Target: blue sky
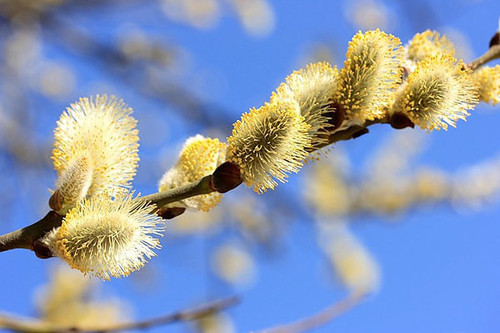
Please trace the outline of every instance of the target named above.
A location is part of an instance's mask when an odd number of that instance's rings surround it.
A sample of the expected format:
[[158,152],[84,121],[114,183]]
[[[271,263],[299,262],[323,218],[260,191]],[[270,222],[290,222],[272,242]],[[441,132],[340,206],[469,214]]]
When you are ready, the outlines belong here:
[[[500,307],[500,245],[498,241],[500,209],[497,201],[477,211],[458,212],[445,205],[411,211],[394,223],[388,223],[382,218],[353,218],[352,232],[366,245],[382,269],[382,283],[379,291],[358,306],[322,328],[317,332],[491,332],[500,326],[500,319],[496,310]],[[76,12],[63,19],[86,30],[104,43],[112,43],[126,26],[137,26],[154,38],[173,41],[189,51],[191,70],[178,80],[215,105],[210,112],[224,108],[225,115],[214,118],[221,128],[227,128],[249,108],[262,105],[285,76],[302,65],[301,60],[313,43],[326,42],[341,68],[348,42],[359,29],[343,13],[348,3],[324,0],[301,1],[272,1],[277,24],[271,35],[259,39],[248,35],[234,16],[224,16],[216,27],[207,31],[168,22],[155,6],[140,3],[102,12]],[[276,254],[253,249],[258,265],[258,279],[251,287],[231,288],[207,273],[208,252],[219,243],[220,237],[169,238],[168,230],[162,241],[163,247],[151,263],[158,278],[151,288],[138,288],[134,277],[106,282],[102,288],[105,294],[118,295],[133,305],[136,319],[159,315],[217,297],[239,294],[243,302],[228,312],[235,321],[239,333],[298,319],[311,314],[344,297],[347,292],[324,276],[324,262],[310,221],[291,220]],[[166,106],[139,93],[88,60],[76,57],[44,34],[43,54],[48,58],[68,64],[75,69],[77,81],[74,91],[64,98],[52,102],[35,93],[29,95],[29,106],[37,110],[37,137],[50,141],[55,123],[64,108],[79,97],[99,93],[112,93],[121,97],[132,107],[144,134],[140,167],[134,184],[140,193],[153,193],[162,170],[175,159],[179,145],[189,136],[210,131],[203,124],[191,122],[174,107]],[[490,38],[498,27],[500,3],[494,0],[412,2],[384,1],[394,20],[388,30],[406,42],[416,33],[428,29],[460,31],[469,43],[473,58],[485,51]],[[428,147],[417,162],[452,171],[497,156],[499,135],[497,125],[500,121],[499,109],[480,104],[466,122],[460,121],[457,128],[428,134]],[[16,250],[0,254],[1,275],[0,306],[1,311],[33,316],[32,294],[46,279],[56,259],[39,260],[30,251]],[[54,185],[56,174],[52,171],[35,172],[26,167],[24,179],[8,179],[13,162],[3,155],[1,165],[7,185],[25,190],[14,196],[10,214],[1,214],[5,222],[0,228],[2,233],[22,226],[43,216],[48,193],[45,189]],[[353,165],[360,165],[379,143],[394,131],[388,126],[377,126],[370,134],[353,141],[338,143],[349,154]],[[280,200],[280,196],[299,192],[300,176],[292,176],[289,183],[282,185],[273,193],[260,196],[258,200]],[[183,332],[187,326],[173,325],[150,330],[152,332]],[[220,133],[221,139],[230,133]]]

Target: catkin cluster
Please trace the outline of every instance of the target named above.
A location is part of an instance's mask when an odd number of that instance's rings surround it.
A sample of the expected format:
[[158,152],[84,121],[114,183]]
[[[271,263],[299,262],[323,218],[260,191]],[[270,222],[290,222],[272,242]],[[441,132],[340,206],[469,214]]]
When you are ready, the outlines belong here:
[[[453,44],[432,30],[415,35],[405,48],[395,36],[377,30],[357,33],[349,44],[343,66],[340,70],[325,62],[313,63],[289,75],[263,106],[251,109],[236,122],[227,143],[197,135],[187,140],[174,167],[166,172],[159,183],[159,191],[171,190],[213,174],[213,192],[192,197],[160,207],[174,216],[186,209],[207,211],[218,204],[222,195],[217,187],[216,174],[233,178],[236,186],[243,182],[259,193],[272,189],[280,182],[285,182],[289,174],[298,171],[314,152],[336,141],[338,135],[348,133],[353,138],[367,132],[366,126],[376,123],[390,123],[394,128],[419,127],[428,131],[454,126],[459,119],[464,119],[479,101],[495,104],[500,101],[500,66],[483,68],[473,73],[462,61],[455,58]],[[53,253],[67,261],[71,266],[106,279],[112,276],[122,276],[140,268],[159,245],[156,237],[162,230],[161,218],[150,214],[152,208],[136,202],[130,193],[130,183],[136,171],[138,159],[138,135],[135,121],[130,115],[132,110],[112,97],[98,96],[93,99],[82,99],[73,105],[62,115],[55,133],[55,144],[52,157],[59,176],[50,203],[51,208],[65,216],[62,226],[48,233],[43,240]]]
[[358,132],[352,132],[354,137],[367,132],[366,126],[376,123],[389,123],[395,128],[412,127],[416,125],[428,131],[455,126],[458,119],[464,119],[480,100],[494,104],[500,99],[500,66],[482,69],[474,73],[460,60],[455,59],[453,44],[432,30],[417,35],[404,48],[399,39],[380,30],[357,33],[349,44],[343,68],[339,70],[325,62],[314,63],[290,74],[271,96],[270,101],[260,108],[253,108],[234,124],[232,135],[228,138],[227,159],[240,167],[244,183],[260,193],[277,186],[276,180],[284,182],[289,173],[298,171],[306,159],[311,157],[311,153],[335,141],[335,135],[349,129],[359,128]]
[[54,167],[59,175],[54,192],[49,203],[52,209],[64,217],[61,227],[54,229],[45,235],[42,241],[54,254],[69,263],[72,267],[105,279],[127,275],[143,266],[146,260],[154,255],[153,249],[159,247],[159,242],[154,236],[159,235],[163,228],[161,217],[150,214],[151,208],[147,204],[134,201],[130,192],[130,186],[138,164],[138,133],[135,119],[131,117],[132,110],[114,97],[97,96],[93,98],[83,98],[78,102],[73,104],[61,116],[55,131],[55,142],[52,156]]

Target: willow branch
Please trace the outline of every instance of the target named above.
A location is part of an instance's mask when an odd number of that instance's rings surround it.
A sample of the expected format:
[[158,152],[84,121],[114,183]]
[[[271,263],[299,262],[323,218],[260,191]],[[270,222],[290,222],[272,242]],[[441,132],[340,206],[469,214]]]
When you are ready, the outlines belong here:
[[498,44],[490,47],[487,52],[486,52],[478,58],[472,61],[469,65],[469,67],[473,70],[495,59],[496,59],[500,58],[500,44]]
[[56,227],[60,226],[62,222],[62,216],[51,210],[47,215],[37,222],[31,225],[6,234],[0,236],[0,252],[18,248],[34,250],[34,243],[46,233]]
[[137,198],[136,200],[148,202],[156,205],[158,209],[168,204],[175,202],[198,195],[207,194],[215,191],[212,185],[212,175],[208,175],[195,182],[184,185],[173,189],[152,194]]
[[[54,228],[59,227],[62,223],[64,217],[51,210],[46,216],[34,224],[0,236],[0,252],[18,248],[34,250],[37,240],[44,236],[48,232]],[[158,209],[167,204],[198,195],[212,193],[214,190],[211,185],[212,181],[212,174],[195,182],[169,190],[137,198],[138,201],[145,201],[151,204],[155,204]]]
[[139,329],[146,329],[156,326],[180,322],[195,320],[220,311],[226,309],[239,303],[240,299],[234,295],[233,297],[225,298],[213,301],[194,308],[179,311],[169,314],[140,321],[118,324],[111,324],[107,326],[103,325],[98,328],[94,327],[63,327],[59,325],[52,324],[37,320],[24,318],[15,317],[10,315],[0,314],[0,328],[2,328],[29,333],[38,333],[47,332],[58,333],[81,332],[87,332],[100,333]]
[[335,303],[328,307],[313,315],[291,323],[268,328],[257,332],[258,333],[295,333],[308,331],[326,324],[351,309],[362,301],[365,295],[361,293],[362,294],[352,294],[339,302]]

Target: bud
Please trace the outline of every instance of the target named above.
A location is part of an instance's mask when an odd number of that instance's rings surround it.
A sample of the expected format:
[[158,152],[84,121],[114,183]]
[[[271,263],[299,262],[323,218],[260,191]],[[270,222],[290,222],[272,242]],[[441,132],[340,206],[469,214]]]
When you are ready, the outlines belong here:
[[390,120],[390,124],[392,128],[397,129],[403,129],[409,127],[414,128],[414,124],[407,116],[400,112],[396,112],[391,115]]
[[490,40],[489,44],[489,48],[494,47],[492,46],[499,45],[500,43],[500,32],[496,32]]
[[53,257],[53,254],[48,246],[42,242],[37,240],[37,241],[34,242],[33,246],[33,250],[36,256],[41,259],[47,259]]
[[161,216],[164,219],[172,219],[178,216],[183,214],[185,212],[186,208],[182,207],[162,207],[164,208],[160,208],[157,212],[157,215]]
[[235,164],[230,162],[226,162],[222,164],[214,171],[212,179],[212,185],[214,190],[220,193],[225,193],[235,188],[240,185],[243,181],[239,167]]

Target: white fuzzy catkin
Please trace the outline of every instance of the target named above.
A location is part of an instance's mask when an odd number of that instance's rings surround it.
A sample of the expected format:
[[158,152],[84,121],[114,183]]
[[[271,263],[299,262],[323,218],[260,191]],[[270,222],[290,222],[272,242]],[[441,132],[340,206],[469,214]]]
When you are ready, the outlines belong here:
[[65,175],[71,168],[82,169],[81,165],[74,167],[82,156],[86,159],[91,167],[91,182],[84,197],[91,197],[106,192],[111,196],[123,193],[128,188],[135,174],[138,163],[138,132],[136,128],[136,120],[130,116],[133,110],[114,97],[101,96],[97,95],[96,97],[82,98],[77,102],[72,104],[61,116],[55,130],[55,142],[52,156],[54,167],[58,172],[60,178],[67,178],[58,182],[58,186],[64,183],[66,187],[77,187],[77,185],[68,183],[72,178]]

